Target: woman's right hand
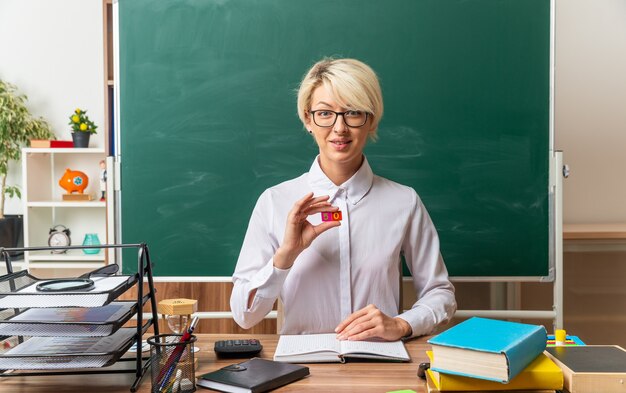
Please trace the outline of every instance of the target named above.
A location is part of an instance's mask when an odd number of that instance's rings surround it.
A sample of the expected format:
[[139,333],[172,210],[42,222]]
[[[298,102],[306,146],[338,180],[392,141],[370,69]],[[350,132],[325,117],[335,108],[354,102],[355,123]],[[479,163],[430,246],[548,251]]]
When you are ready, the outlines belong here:
[[329,229],[341,225],[340,221],[328,221],[314,226],[307,220],[308,216],[322,212],[334,212],[339,210],[339,208],[328,203],[329,196],[313,197],[314,193],[309,193],[304,197],[295,203],[288,215],[283,242],[274,255],[274,266],[281,269],[287,269],[291,267],[298,255],[312,243],[315,238]]

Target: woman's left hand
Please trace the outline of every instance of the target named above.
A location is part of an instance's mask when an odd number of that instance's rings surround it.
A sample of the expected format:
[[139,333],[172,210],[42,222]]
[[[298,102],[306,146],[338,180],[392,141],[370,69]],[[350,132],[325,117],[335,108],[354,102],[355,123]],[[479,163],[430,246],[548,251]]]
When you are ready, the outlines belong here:
[[339,324],[335,330],[338,339],[343,340],[365,340],[371,338],[379,338],[390,341],[395,341],[412,333],[411,326],[403,319],[396,317],[390,317],[380,311],[375,305],[371,304],[357,311],[356,311]]

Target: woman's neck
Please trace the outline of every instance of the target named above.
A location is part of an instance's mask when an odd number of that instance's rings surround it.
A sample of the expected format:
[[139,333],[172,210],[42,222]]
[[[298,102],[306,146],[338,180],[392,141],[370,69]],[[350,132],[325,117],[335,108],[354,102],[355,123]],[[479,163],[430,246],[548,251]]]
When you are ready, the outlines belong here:
[[360,168],[364,160],[364,156],[362,154],[359,159],[352,162],[340,163],[325,160],[323,156],[320,155],[319,160],[320,167],[324,173],[334,184],[338,186],[344,183],[352,177]]

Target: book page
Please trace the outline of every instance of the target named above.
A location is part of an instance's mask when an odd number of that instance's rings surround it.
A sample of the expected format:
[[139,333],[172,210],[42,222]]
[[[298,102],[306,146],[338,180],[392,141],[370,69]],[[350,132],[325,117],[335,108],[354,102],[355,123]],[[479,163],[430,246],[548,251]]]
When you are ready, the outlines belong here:
[[341,348],[341,354],[345,355],[358,354],[365,354],[378,355],[382,357],[387,357],[397,359],[409,360],[410,358],[402,341],[395,341],[391,342],[385,341],[349,341],[345,340],[340,342]]
[[281,335],[276,349],[275,356],[287,356],[329,351],[339,354],[340,350],[340,346],[335,333],[329,334],[297,335]]

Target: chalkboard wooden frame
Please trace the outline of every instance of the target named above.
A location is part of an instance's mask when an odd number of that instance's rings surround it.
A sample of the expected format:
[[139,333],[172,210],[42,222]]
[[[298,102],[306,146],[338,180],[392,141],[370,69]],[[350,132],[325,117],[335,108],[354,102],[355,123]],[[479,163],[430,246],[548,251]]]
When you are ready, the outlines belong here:
[[[357,33],[342,32],[341,39],[329,33],[321,39],[316,28],[331,28],[344,19],[315,17],[310,8],[305,15],[316,23],[306,24],[298,15],[307,2],[257,1],[205,2],[190,0],[173,5],[156,5],[151,0],[120,1],[120,125],[122,194],[122,236],[125,241],[147,241],[155,251],[155,274],[163,276],[230,276],[254,201],[264,188],[298,175],[307,169],[316,151],[295,116],[295,87],[306,67],[325,54],[360,58],[374,67],[381,77],[387,110],[379,131],[380,141],[365,150],[376,173],[414,187],[423,198],[440,232],[443,254],[452,276],[462,279],[552,280],[554,230],[549,185],[552,146],[550,1],[427,1],[359,2],[369,21],[353,28]],[[266,28],[263,45],[233,49],[228,40],[255,37],[256,28]],[[514,220],[532,220],[520,227],[497,228],[500,206],[511,212]],[[297,45],[297,54],[284,41],[303,38],[290,28],[298,22],[315,44]],[[332,6],[342,16],[358,2],[340,2],[316,2],[317,10]],[[245,123],[225,123],[241,108],[259,107]],[[245,96],[232,89],[242,75],[251,91]],[[167,98],[185,103],[184,116],[178,118]],[[202,90],[211,89],[219,110],[208,106]],[[195,157],[202,145],[215,159],[209,163]],[[225,23],[243,11],[252,16],[246,23]],[[506,42],[514,27],[521,29],[523,39]],[[407,15],[420,18],[415,27],[398,19]],[[212,50],[208,63],[196,57],[201,50]],[[532,128],[541,141],[525,137],[525,127]],[[403,58],[400,46],[419,49]],[[167,35],[169,23],[185,31]],[[247,56],[252,60],[246,67],[233,61]],[[131,18],[149,19],[153,30]],[[509,131],[494,138],[490,131],[503,128]],[[500,254],[489,255],[490,244],[499,247]],[[469,45],[491,37],[491,45]],[[467,80],[475,72],[483,72],[483,79]],[[207,31],[201,29],[204,22],[219,26]],[[267,141],[280,137],[281,149]],[[220,225],[206,225],[211,217],[217,217]],[[244,189],[245,197],[232,194],[232,190]],[[208,134],[213,128],[224,128],[224,133]],[[237,168],[232,168],[232,155],[238,156]],[[479,138],[463,138],[468,130]],[[490,182],[480,175],[488,174],[497,180]],[[506,184],[513,175],[520,184]],[[479,220],[485,226],[472,226],[472,220]],[[179,165],[190,158],[191,168]],[[454,237],[461,233],[467,237],[463,242]],[[539,74],[525,75],[526,67]],[[266,27],[262,15],[275,27]],[[281,32],[293,32],[293,37],[281,36]],[[362,36],[365,43],[348,39]],[[208,206],[217,206],[213,213],[206,212]],[[270,58],[266,53],[285,54]],[[526,160],[518,166],[512,161]],[[465,204],[474,206],[468,213]]]

